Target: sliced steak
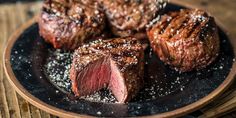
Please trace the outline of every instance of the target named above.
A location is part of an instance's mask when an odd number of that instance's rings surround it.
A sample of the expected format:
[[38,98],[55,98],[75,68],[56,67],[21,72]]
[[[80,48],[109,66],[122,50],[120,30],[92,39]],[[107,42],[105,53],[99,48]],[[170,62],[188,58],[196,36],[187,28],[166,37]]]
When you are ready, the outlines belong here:
[[72,66],[70,72],[70,78],[72,82],[72,90],[76,96],[81,96],[88,95],[103,88],[108,87],[112,92],[116,98],[121,104],[128,101],[135,96],[142,86],[143,83],[144,53],[142,46],[137,39],[129,37],[126,38],[119,38],[108,40],[101,40],[95,41],[87,45],[84,45],[78,48],[74,53]]
[[39,24],[39,30],[40,34],[45,40],[46,41],[52,44],[54,48],[62,48],[72,50],[78,47],[88,40],[89,38],[94,37],[101,34],[105,26],[105,15],[99,10],[99,6],[96,4],[89,4],[91,3],[87,1],[65,0],[45,0],[38,22]]
[[161,20],[155,24],[148,32],[148,36],[152,47],[155,53],[159,56],[161,60],[170,65],[174,68],[180,71],[188,71],[201,69],[205,67],[214,61],[218,54],[220,48],[218,31],[217,26],[215,22],[213,17],[209,16],[206,12],[197,9],[193,10],[186,9],[178,12],[171,12],[167,14],[162,16]]
[[113,33],[114,34],[118,36],[123,36],[121,37],[133,35],[135,33],[139,32],[144,32],[145,34],[145,26],[152,20],[157,16],[160,10],[163,6],[165,0],[98,0],[99,2],[103,7],[107,17]]

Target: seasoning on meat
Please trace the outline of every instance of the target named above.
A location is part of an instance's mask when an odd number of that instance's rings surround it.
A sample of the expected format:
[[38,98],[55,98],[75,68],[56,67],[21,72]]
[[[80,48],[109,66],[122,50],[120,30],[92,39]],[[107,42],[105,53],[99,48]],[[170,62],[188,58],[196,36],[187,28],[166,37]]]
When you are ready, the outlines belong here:
[[71,50],[75,49],[81,45],[89,39],[89,38],[94,37],[101,34],[102,33],[105,26],[105,15],[101,11],[96,3],[90,4],[90,2],[85,0],[81,1],[71,0],[45,0],[38,22],[39,24],[40,35],[48,42],[52,44],[54,48],[61,48]]
[[118,102],[122,103],[127,102],[135,96],[142,86],[143,82],[144,55],[144,51],[142,48],[142,46],[137,39],[130,37],[124,38],[119,38],[107,40],[98,40],[86,45],[79,47],[75,52],[73,58],[72,66],[70,72],[70,78],[72,82],[72,90],[76,96],[83,96],[91,94],[103,88],[108,87],[112,92],[118,101]]
[[153,26],[148,32],[149,41],[154,51],[160,58],[164,62],[177,70],[185,72],[186,71],[197,70],[205,67],[214,61],[218,55],[220,46],[219,42],[219,38],[218,31],[216,24],[213,17],[209,16],[206,12],[197,9],[193,10],[186,9],[178,12],[171,12],[167,14],[162,16],[161,20],[155,24]]
[[130,36],[138,32],[145,32],[146,26],[149,22],[153,20],[159,13],[160,10],[166,5],[166,1],[164,0],[98,0],[99,2],[103,7],[107,17],[109,23],[112,30],[113,34],[124,37],[125,36]]

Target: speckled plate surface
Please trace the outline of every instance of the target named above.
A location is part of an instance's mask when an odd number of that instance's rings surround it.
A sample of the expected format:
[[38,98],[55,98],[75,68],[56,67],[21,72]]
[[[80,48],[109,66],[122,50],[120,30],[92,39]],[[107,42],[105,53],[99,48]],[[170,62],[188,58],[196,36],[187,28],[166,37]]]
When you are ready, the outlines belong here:
[[[145,66],[145,86],[136,97],[131,102],[124,104],[97,102],[80,99],[76,100],[70,99],[69,95],[61,89],[58,89],[58,86],[52,83],[46,68],[49,59],[55,51],[52,47],[43,41],[38,32],[38,26],[34,19],[27,23],[12,36],[5,51],[4,58],[4,67],[10,81],[10,82],[20,95],[21,95],[27,100],[36,106],[44,110],[53,114],[65,117],[93,116],[116,117],[139,116],[167,117],[176,116],[180,116],[195,110],[207,104],[224,91],[232,82],[235,76],[236,71],[235,56],[236,53],[235,46],[236,41],[228,37],[224,31],[219,28],[220,32],[219,32],[221,43],[221,50],[219,56],[216,61],[206,68],[200,71],[196,71],[185,73],[180,73],[173,70],[163,64],[154,54],[150,53],[149,49],[146,50],[146,59],[147,63]],[[180,9],[181,7],[175,4],[168,4],[167,11]],[[58,69],[65,72],[65,69],[59,67]],[[58,62],[60,67],[60,59]]]

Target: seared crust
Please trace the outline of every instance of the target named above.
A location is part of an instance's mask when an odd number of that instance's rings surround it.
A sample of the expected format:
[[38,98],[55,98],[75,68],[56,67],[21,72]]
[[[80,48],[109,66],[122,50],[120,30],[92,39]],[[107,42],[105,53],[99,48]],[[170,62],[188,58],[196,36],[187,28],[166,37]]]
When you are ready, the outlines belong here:
[[205,12],[201,10],[188,10],[186,9],[179,12],[171,12],[163,16],[160,21],[153,26],[147,33],[152,47],[155,53],[159,56],[161,60],[170,65],[174,68],[180,71],[190,71],[196,69],[201,69],[213,62],[218,55],[220,47],[219,41],[219,37],[217,27],[213,17],[210,16]]
[[95,36],[101,34],[105,26],[105,18],[104,14],[100,11],[97,4],[89,4],[91,3],[87,1],[65,0],[46,0],[43,5],[42,11],[38,21],[39,25],[40,34],[45,40],[46,41],[52,44],[54,48],[62,48],[72,50],[76,48],[85,42],[86,42],[87,39]]
[[104,55],[111,55],[113,60],[116,61],[117,65],[122,72],[132,65],[136,65],[138,62],[140,55],[141,50],[143,50],[142,47],[141,43],[136,39],[131,37],[128,37],[124,38],[118,38],[106,40],[102,40],[100,39],[96,41],[94,41],[88,44],[82,46],[77,49],[74,54],[74,59],[76,56],[79,63],[75,64],[77,69],[80,70],[82,69],[91,62],[92,62],[98,58],[99,58]]
[[157,0],[98,0],[102,5],[104,9],[111,27],[112,31],[115,35],[123,37],[125,36],[129,36],[135,33],[140,32],[145,32],[145,27],[152,19],[156,17],[163,3],[161,1],[161,3]]
[[[92,63],[102,58],[105,58],[110,57],[115,63],[121,73],[127,88],[127,94],[123,101],[118,101],[121,102],[126,102],[133,98],[141,88],[143,83],[144,55],[144,51],[141,44],[137,39],[129,37],[125,37],[127,38],[119,38],[108,40],[98,40],[82,46],[77,49],[74,53],[72,66],[70,70],[70,78],[72,81],[72,89],[76,96],[80,96],[82,94],[80,93],[79,93],[77,81],[76,79],[81,79],[76,77],[80,71],[84,70],[86,68]],[[108,62],[109,60],[105,61]]]

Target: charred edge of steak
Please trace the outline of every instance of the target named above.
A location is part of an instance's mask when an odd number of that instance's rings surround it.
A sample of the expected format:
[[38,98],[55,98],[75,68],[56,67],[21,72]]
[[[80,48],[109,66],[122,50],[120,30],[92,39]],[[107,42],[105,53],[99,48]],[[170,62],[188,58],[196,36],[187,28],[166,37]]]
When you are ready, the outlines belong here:
[[105,87],[108,87],[112,92],[119,102],[123,103],[128,101],[133,98],[142,86],[143,81],[142,76],[143,78],[143,58],[144,52],[141,45],[138,40],[130,37],[124,38],[120,39],[120,38],[109,40],[98,40],[86,45],[81,46],[75,51],[73,59],[72,67],[70,71],[70,78],[72,81],[72,89],[75,95],[78,96],[88,95]]
[[170,65],[177,70],[185,72],[186,71],[190,71],[196,69],[201,69],[205,67],[215,60],[218,54],[219,50],[219,37],[216,24],[213,17],[210,16],[205,12],[201,10],[190,10],[186,9],[179,12],[171,12],[163,16],[160,21],[153,26],[148,32],[149,39],[152,47],[159,56],[161,60]]
[[166,2],[161,2],[157,0],[118,0],[114,1],[110,0],[99,0],[99,2],[103,7],[106,14],[108,18],[108,22],[109,22],[113,33],[118,36],[122,36],[123,37],[132,35],[138,32],[145,32],[146,25],[158,15],[160,10],[165,6],[163,4]]
[[46,0],[43,5],[42,11],[38,21],[39,24],[40,34],[46,41],[53,44],[54,48],[61,48],[70,49],[72,50],[83,44],[86,40],[92,37],[94,37],[102,33],[103,30],[105,26],[105,16],[101,10],[99,10],[98,5],[87,5],[81,2],[82,1],[62,0]]

